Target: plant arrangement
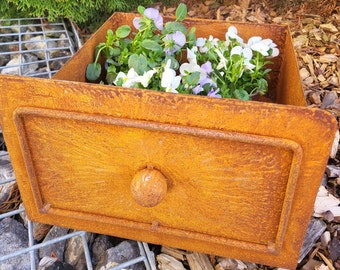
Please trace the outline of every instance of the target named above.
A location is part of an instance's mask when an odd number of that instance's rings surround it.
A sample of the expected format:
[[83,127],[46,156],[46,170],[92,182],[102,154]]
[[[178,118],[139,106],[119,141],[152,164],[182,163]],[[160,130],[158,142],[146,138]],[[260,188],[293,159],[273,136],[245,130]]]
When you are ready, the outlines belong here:
[[149,89],[175,93],[202,95],[213,97],[232,98],[249,100],[256,95],[264,95],[268,89],[267,79],[271,70],[268,66],[271,62],[269,58],[276,57],[279,53],[277,46],[271,39],[264,39],[259,36],[253,36],[246,42],[239,36],[237,28],[233,26],[226,29],[225,40],[221,40],[212,36],[206,37],[196,37],[195,28],[187,29],[183,23],[187,13],[187,8],[185,4],[179,4],[176,10],[175,20],[164,23],[163,18],[157,9],[151,8],[138,7],[139,16],[135,17],[133,21],[134,31],[127,25],[122,25],[114,31],[108,29],[106,41],[97,45],[94,62],[88,64],[86,71],[86,78],[90,81],[98,80],[102,71],[102,67],[99,62],[100,54],[105,57],[106,78],[104,83],[123,87]]

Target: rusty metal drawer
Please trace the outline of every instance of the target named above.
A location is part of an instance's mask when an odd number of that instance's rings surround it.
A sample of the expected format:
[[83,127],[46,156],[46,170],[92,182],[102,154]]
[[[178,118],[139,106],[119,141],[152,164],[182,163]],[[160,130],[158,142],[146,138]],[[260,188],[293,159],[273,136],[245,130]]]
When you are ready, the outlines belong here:
[[[286,77],[292,72],[291,78],[298,78],[297,68],[285,62],[294,59],[290,40],[280,43],[286,54],[276,68],[278,73],[272,87],[271,98],[281,104],[180,95],[84,83],[84,74],[80,77],[85,65],[80,66],[80,59],[84,60],[91,44],[96,42],[95,38],[78,53],[53,80],[5,76],[0,77],[0,105],[1,123],[19,186],[29,217],[33,220],[148,242],[247,260],[264,264],[289,268],[295,267],[321,178],[327,161],[337,124],[333,116],[324,111],[301,106],[303,94],[295,91],[300,90],[298,81],[291,81]],[[78,67],[74,78],[69,74]],[[99,32],[105,31],[106,24]]]

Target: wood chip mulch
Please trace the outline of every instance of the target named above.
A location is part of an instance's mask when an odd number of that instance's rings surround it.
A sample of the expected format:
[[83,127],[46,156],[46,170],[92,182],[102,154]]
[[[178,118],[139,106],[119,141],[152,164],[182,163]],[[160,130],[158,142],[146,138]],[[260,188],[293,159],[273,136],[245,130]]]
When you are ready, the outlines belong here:
[[[307,106],[320,108],[331,112],[339,122],[340,116],[340,26],[340,1],[335,0],[307,1],[275,1],[263,0],[253,1],[249,0],[229,1],[217,1],[213,0],[199,1],[187,0],[178,2],[172,6],[166,6],[158,1],[154,6],[160,9],[164,15],[173,15],[179,2],[187,3],[189,17],[193,17],[234,21],[241,21],[257,23],[272,23],[289,25],[291,32],[302,83],[307,103]],[[325,229],[321,236],[311,243],[310,251],[300,263],[297,269],[314,270],[340,269],[340,212],[338,216],[319,216],[319,220],[325,225]],[[158,263],[170,266],[172,262],[175,269],[182,269],[178,262],[182,263],[186,269],[213,269],[217,270],[228,269],[279,269],[273,267],[244,262],[229,258],[218,258],[211,256],[170,249],[162,246],[162,251],[158,258]],[[327,196],[331,196],[340,201],[340,177],[325,173],[324,183]],[[329,160],[329,166],[340,167],[340,154],[338,140],[333,147],[331,156]]]

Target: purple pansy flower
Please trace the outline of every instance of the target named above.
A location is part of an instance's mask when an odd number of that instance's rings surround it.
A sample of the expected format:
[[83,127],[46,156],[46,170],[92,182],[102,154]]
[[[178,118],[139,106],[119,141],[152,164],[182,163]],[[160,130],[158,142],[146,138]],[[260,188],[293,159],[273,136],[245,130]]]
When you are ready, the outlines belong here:
[[[164,29],[163,28],[163,19],[158,10],[154,8],[148,8],[144,10],[144,15],[150,19],[152,19],[154,22],[156,27],[160,30]],[[141,25],[140,24],[140,17],[135,17],[133,20],[133,24],[135,28],[139,30]]]
[[197,95],[198,94],[204,90],[202,86],[200,85],[198,85],[192,89],[193,93],[193,94]]
[[172,38],[177,45],[181,47],[183,47],[186,42],[186,38],[184,34],[180,31],[176,31],[173,35],[172,33]]
[[207,96],[212,97],[216,97],[221,98],[221,95],[217,93],[221,90],[218,89],[214,90],[213,88],[207,95]]
[[139,30],[140,28],[140,17],[135,17],[132,22],[133,22],[134,27]]
[[213,71],[212,67],[212,63],[209,61],[207,61],[207,62],[201,65],[201,68],[208,74],[212,72]]
[[167,34],[163,39],[168,46],[167,45],[166,53],[169,54],[176,52],[179,49],[174,47],[175,44],[179,46],[181,48],[185,45],[186,41],[186,38],[184,34],[180,31],[176,31],[175,33],[171,34]]
[[154,22],[156,26],[159,30],[162,30],[163,28],[163,19],[158,10],[154,8],[147,8],[146,10],[145,8],[144,15],[147,17],[154,20]]
[[202,86],[207,85],[205,84],[209,84],[211,86],[209,87],[214,87],[214,89],[217,85],[216,84],[210,77],[206,77],[205,79],[200,80],[199,84]]

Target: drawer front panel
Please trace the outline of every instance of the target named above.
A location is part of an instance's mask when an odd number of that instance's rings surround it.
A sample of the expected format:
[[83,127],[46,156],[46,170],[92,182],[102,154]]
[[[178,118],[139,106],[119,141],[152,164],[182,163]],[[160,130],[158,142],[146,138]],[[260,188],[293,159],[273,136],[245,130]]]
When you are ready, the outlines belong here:
[[[165,230],[177,235],[193,233],[197,239],[209,237],[214,241],[222,242],[230,240],[241,246],[245,243],[259,251],[273,253],[280,252],[286,229],[285,220],[289,213],[301,162],[302,151],[299,145],[292,141],[278,138],[183,126],[110,117],[103,115],[87,114],[44,109],[18,108],[15,112],[15,121],[32,187],[36,190],[35,199],[41,212],[48,212],[58,211],[60,215],[81,214],[84,219],[107,219],[134,228],[153,226],[155,231]],[[167,193],[161,202],[153,207],[143,207],[136,202],[131,194],[131,181],[137,172],[151,166],[161,172],[167,180]]]
[[[318,109],[258,102],[245,102],[240,100],[208,98],[190,95],[180,95],[75,82],[29,78],[3,75],[0,79],[0,122],[27,214],[34,221],[169,246],[291,269],[295,268],[323,173],[327,162],[335,133],[338,128],[337,122],[331,114]],[[145,183],[156,183],[160,189],[150,189]],[[149,178],[151,174],[158,177]]]

